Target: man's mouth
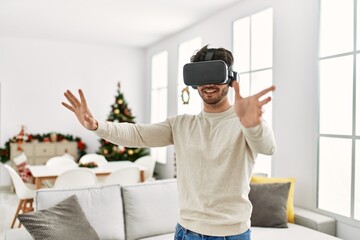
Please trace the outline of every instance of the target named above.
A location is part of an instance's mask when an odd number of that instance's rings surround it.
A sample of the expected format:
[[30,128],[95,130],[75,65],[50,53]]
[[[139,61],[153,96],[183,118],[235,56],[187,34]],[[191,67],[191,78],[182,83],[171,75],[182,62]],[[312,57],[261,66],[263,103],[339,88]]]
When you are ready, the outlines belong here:
[[217,91],[217,89],[213,88],[205,88],[203,91],[203,92],[208,93],[213,93]]

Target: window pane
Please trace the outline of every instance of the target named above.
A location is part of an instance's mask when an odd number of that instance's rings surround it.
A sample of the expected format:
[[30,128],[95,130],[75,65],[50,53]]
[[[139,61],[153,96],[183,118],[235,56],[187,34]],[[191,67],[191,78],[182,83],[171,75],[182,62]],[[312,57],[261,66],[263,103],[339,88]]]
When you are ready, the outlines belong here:
[[260,174],[258,173],[267,174],[270,178],[271,174],[271,156],[264,155],[260,154],[258,154],[256,161],[256,163],[253,170],[254,174]]
[[151,121],[152,123],[161,122],[165,120],[167,116],[167,88],[163,89],[160,89],[156,91],[152,91],[151,98]]
[[273,29],[272,13],[272,9],[267,9],[251,16],[251,70],[254,70],[272,67],[272,61]]
[[167,83],[168,77],[167,78],[168,72],[168,55],[166,51],[160,53],[153,56],[152,59],[152,67],[151,71],[152,83],[152,89],[164,87],[167,87]]
[[319,141],[319,171],[318,208],[325,210],[349,217],[350,217],[351,201],[351,148],[352,143],[350,139],[327,138],[321,137]]
[[352,56],[347,56],[330,59],[320,61],[320,134],[352,134],[352,126],[353,86],[353,60]]
[[359,136],[360,136],[360,55],[358,54],[357,53],[356,74],[356,111],[356,135]]
[[[246,73],[246,74],[239,74],[240,80],[240,92],[241,96],[246,97],[250,96],[250,93],[253,94],[257,91],[263,87],[267,86],[271,86],[272,70],[265,70],[267,71],[262,71],[254,73],[250,73],[252,77],[250,85],[250,74]],[[258,154],[254,168],[254,173],[264,173],[271,177],[271,156],[261,155],[263,154]],[[267,106],[264,114],[264,118],[271,126],[271,122],[272,114],[271,107]],[[234,97],[232,94],[232,101],[234,101]],[[266,116],[269,117],[270,120],[267,119]],[[266,85],[268,83],[271,85]]]
[[360,140],[356,140],[355,159],[355,203],[354,208],[355,206],[354,213],[354,218],[358,220],[360,220]]
[[248,74],[241,74],[239,75],[240,79],[240,92],[241,96],[246,97],[250,95],[250,74],[246,73]]
[[[167,116],[167,93],[168,71],[168,53],[165,51],[152,56],[151,75],[151,87],[152,85],[151,94],[151,121],[152,123],[164,121]],[[166,163],[166,146],[161,148],[151,148],[151,154],[157,161],[162,163]]]
[[251,86],[250,90],[251,95],[255,94],[268,87],[272,86],[272,69],[267,70],[261,71],[251,73]]
[[[272,84],[272,70],[264,70],[266,71],[253,72],[251,73],[250,88],[250,95],[256,94],[265,88],[270,87]],[[259,154],[257,158],[254,170],[255,173],[265,173],[269,175],[270,177],[271,173],[271,156],[267,156],[265,155]],[[271,127],[272,123],[272,102],[269,103],[263,107],[264,115],[263,113],[263,118]],[[272,96],[271,92],[270,94],[265,95],[268,96]]]
[[358,0],[357,5],[357,24],[356,22],[357,26],[356,32],[357,36],[357,50],[360,50],[360,5]]
[[353,4],[354,0],[322,0],[320,6],[321,11],[320,16],[320,55],[321,57],[352,51],[353,47]]
[[234,22],[233,27],[233,38],[234,60],[234,70],[240,72],[246,72],[250,71],[250,17],[245,17]]
[[157,88],[159,84],[158,83],[158,78],[159,72],[158,74],[159,68],[159,59],[156,54],[152,57],[151,64],[151,88],[153,89]]
[[[264,70],[266,71],[253,72],[251,75],[251,95],[253,95],[259,92],[268,87],[272,86],[272,70]],[[263,107],[263,111],[265,112],[263,114],[263,118],[271,127],[272,123],[272,101],[271,101]],[[273,97],[272,96],[272,93],[268,93],[270,94],[266,94],[266,95],[260,99],[263,99],[269,96]]]
[[[239,74],[238,79],[238,80],[240,87],[240,94],[242,97],[246,97],[250,95],[250,74],[248,73],[244,73],[246,74]],[[232,89],[234,88],[231,88],[229,92],[229,96],[231,103],[234,103],[234,92]]]
[[151,150],[151,156],[159,162],[164,164],[166,163],[167,155],[166,157],[167,153],[167,148],[165,147],[159,147],[157,148],[153,148],[149,149]]
[[201,111],[202,107],[202,100],[199,95],[197,91],[191,87],[189,87],[190,97],[188,104],[184,104],[181,95],[183,90],[186,86],[183,80],[183,66],[190,61],[191,56],[195,54],[201,47],[201,39],[202,38],[198,37],[185,42],[184,42],[179,45],[178,74],[178,114],[185,114],[183,113],[192,114],[197,114]]

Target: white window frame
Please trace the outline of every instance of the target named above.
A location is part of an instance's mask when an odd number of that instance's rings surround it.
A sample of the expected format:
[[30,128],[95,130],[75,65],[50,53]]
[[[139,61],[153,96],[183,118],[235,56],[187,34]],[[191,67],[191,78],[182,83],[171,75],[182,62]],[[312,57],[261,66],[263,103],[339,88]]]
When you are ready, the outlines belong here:
[[[352,58],[352,62],[350,66],[352,69],[352,92],[348,95],[352,95],[352,104],[351,128],[350,133],[340,133],[322,130],[322,126],[321,119],[325,117],[322,114],[321,94],[324,86],[324,82],[322,83],[321,69],[320,67],[319,82],[319,114],[318,149],[318,154],[317,158],[318,162],[317,189],[317,201],[316,206],[318,210],[334,217],[338,220],[356,226],[360,227],[360,215],[355,220],[355,194],[356,188],[359,188],[360,182],[360,172],[355,171],[356,161],[360,165],[360,134],[356,133],[356,129],[360,129],[360,125],[356,118],[360,118],[360,113],[357,104],[359,105],[360,91],[360,81],[356,79],[360,72],[357,72],[357,65],[360,61],[360,46],[357,46],[357,42],[360,35],[360,29],[357,22],[360,15],[360,10],[359,6],[360,2],[353,0],[353,24],[352,41],[353,41],[350,52],[345,46],[340,45],[339,48],[345,47],[346,51],[337,51],[331,52],[330,49],[328,54],[325,54],[323,49],[329,39],[326,39],[325,26],[330,23],[325,21],[327,12],[326,13],[321,3],[325,0],[320,0],[320,39],[319,66],[327,61],[336,60],[346,57]],[[350,203],[349,216],[346,216],[329,209],[323,209],[326,208],[319,205],[321,201],[320,196],[321,187],[327,188],[326,186],[320,184],[322,174],[323,174],[329,169],[322,169],[321,160],[321,151],[329,152],[333,149],[327,148],[321,148],[321,141],[338,140],[351,142],[349,151],[347,154],[350,156],[349,169],[351,175],[349,179],[351,183],[350,190]],[[340,17],[336,14],[333,15],[331,21]],[[337,88],[341,88],[341,84],[337,84]],[[332,119],[327,119],[327,121],[337,121]],[[344,4],[342,0],[338,3]],[[360,203],[358,207],[360,208]]]
[[[234,70],[239,72],[241,95],[245,97],[256,93],[266,87],[270,87],[273,83],[273,11],[272,7],[263,9],[251,14],[238,19],[233,22],[233,44],[234,66]],[[254,31],[253,26],[252,19],[260,14],[269,14],[270,19],[272,20],[263,25],[261,31],[267,31],[270,35],[268,45],[269,46],[264,54],[268,57],[270,56],[270,63],[265,67],[255,67],[251,64],[253,60],[252,48]],[[271,176],[271,165],[272,157],[260,154],[259,153],[254,169],[254,173],[267,174],[265,175]],[[262,88],[253,89],[254,81],[253,76],[262,73],[269,73],[271,76],[271,80],[264,85],[260,84]],[[272,114],[273,100],[267,104],[263,117],[271,126],[272,124]],[[237,30],[242,29],[241,24],[247,25],[248,31],[241,34],[237,34]],[[248,63],[246,69],[241,64],[245,55]],[[256,53],[257,55],[262,54],[261,51]],[[245,76],[249,76],[248,79],[245,80]],[[241,27],[237,27],[239,23]]]
[[[153,55],[151,59],[151,123],[155,123],[164,121],[167,117],[168,99],[168,51],[163,51]],[[167,147],[158,147],[156,148],[150,148],[151,155],[158,163],[166,164],[167,160]]]

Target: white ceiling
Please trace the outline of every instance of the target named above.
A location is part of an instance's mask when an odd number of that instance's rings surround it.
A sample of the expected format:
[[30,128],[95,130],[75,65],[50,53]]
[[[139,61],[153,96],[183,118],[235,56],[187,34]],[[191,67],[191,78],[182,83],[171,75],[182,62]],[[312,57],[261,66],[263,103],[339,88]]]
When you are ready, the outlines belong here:
[[0,36],[22,37],[95,43],[108,44],[136,47],[146,47],[166,37],[182,30],[234,4],[241,0],[0,0]]

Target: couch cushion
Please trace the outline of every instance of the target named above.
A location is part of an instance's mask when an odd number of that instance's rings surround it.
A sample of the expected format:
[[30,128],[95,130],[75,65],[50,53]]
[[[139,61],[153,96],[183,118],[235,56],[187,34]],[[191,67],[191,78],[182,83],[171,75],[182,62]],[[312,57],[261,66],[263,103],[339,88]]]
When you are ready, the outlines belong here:
[[73,189],[44,189],[37,191],[36,200],[37,210],[47,209],[55,205],[59,202],[75,194],[78,198],[79,203],[88,220],[99,236],[99,238],[103,240],[108,239],[117,240],[121,240],[125,239],[123,208],[120,187],[119,185],[112,185],[108,186]]
[[100,240],[97,234],[88,221],[80,206],[76,195],[73,195],[54,206],[47,209],[21,214],[18,215],[18,219],[35,239],[45,239],[60,240],[64,239],[89,240],[89,239],[96,240]]
[[126,224],[126,232],[127,240],[132,240],[155,236],[174,232],[178,217],[179,212],[178,203],[177,184],[175,179],[171,179],[169,180],[162,180],[123,187],[122,189],[124,205],[124,212]]
[[295,223],[321,232],[335,236],[336,232],[336,221],[334,218],[326,216],[325,215],[298,207],[295,207]]
[[341,239],[333,236],[316,231],[296,224],[288,223],[288,228],[269,228],[253,227],[251,228],[252,234],[252,239],[260,240],[264,239],[265,240],[305,240],[303,239],[310,240],[337,240]]
[[174,233],[167,233],[169,234],[164,234],[151,237],[145,238],[140,239],[142,240],[173,240],[174,238]]

